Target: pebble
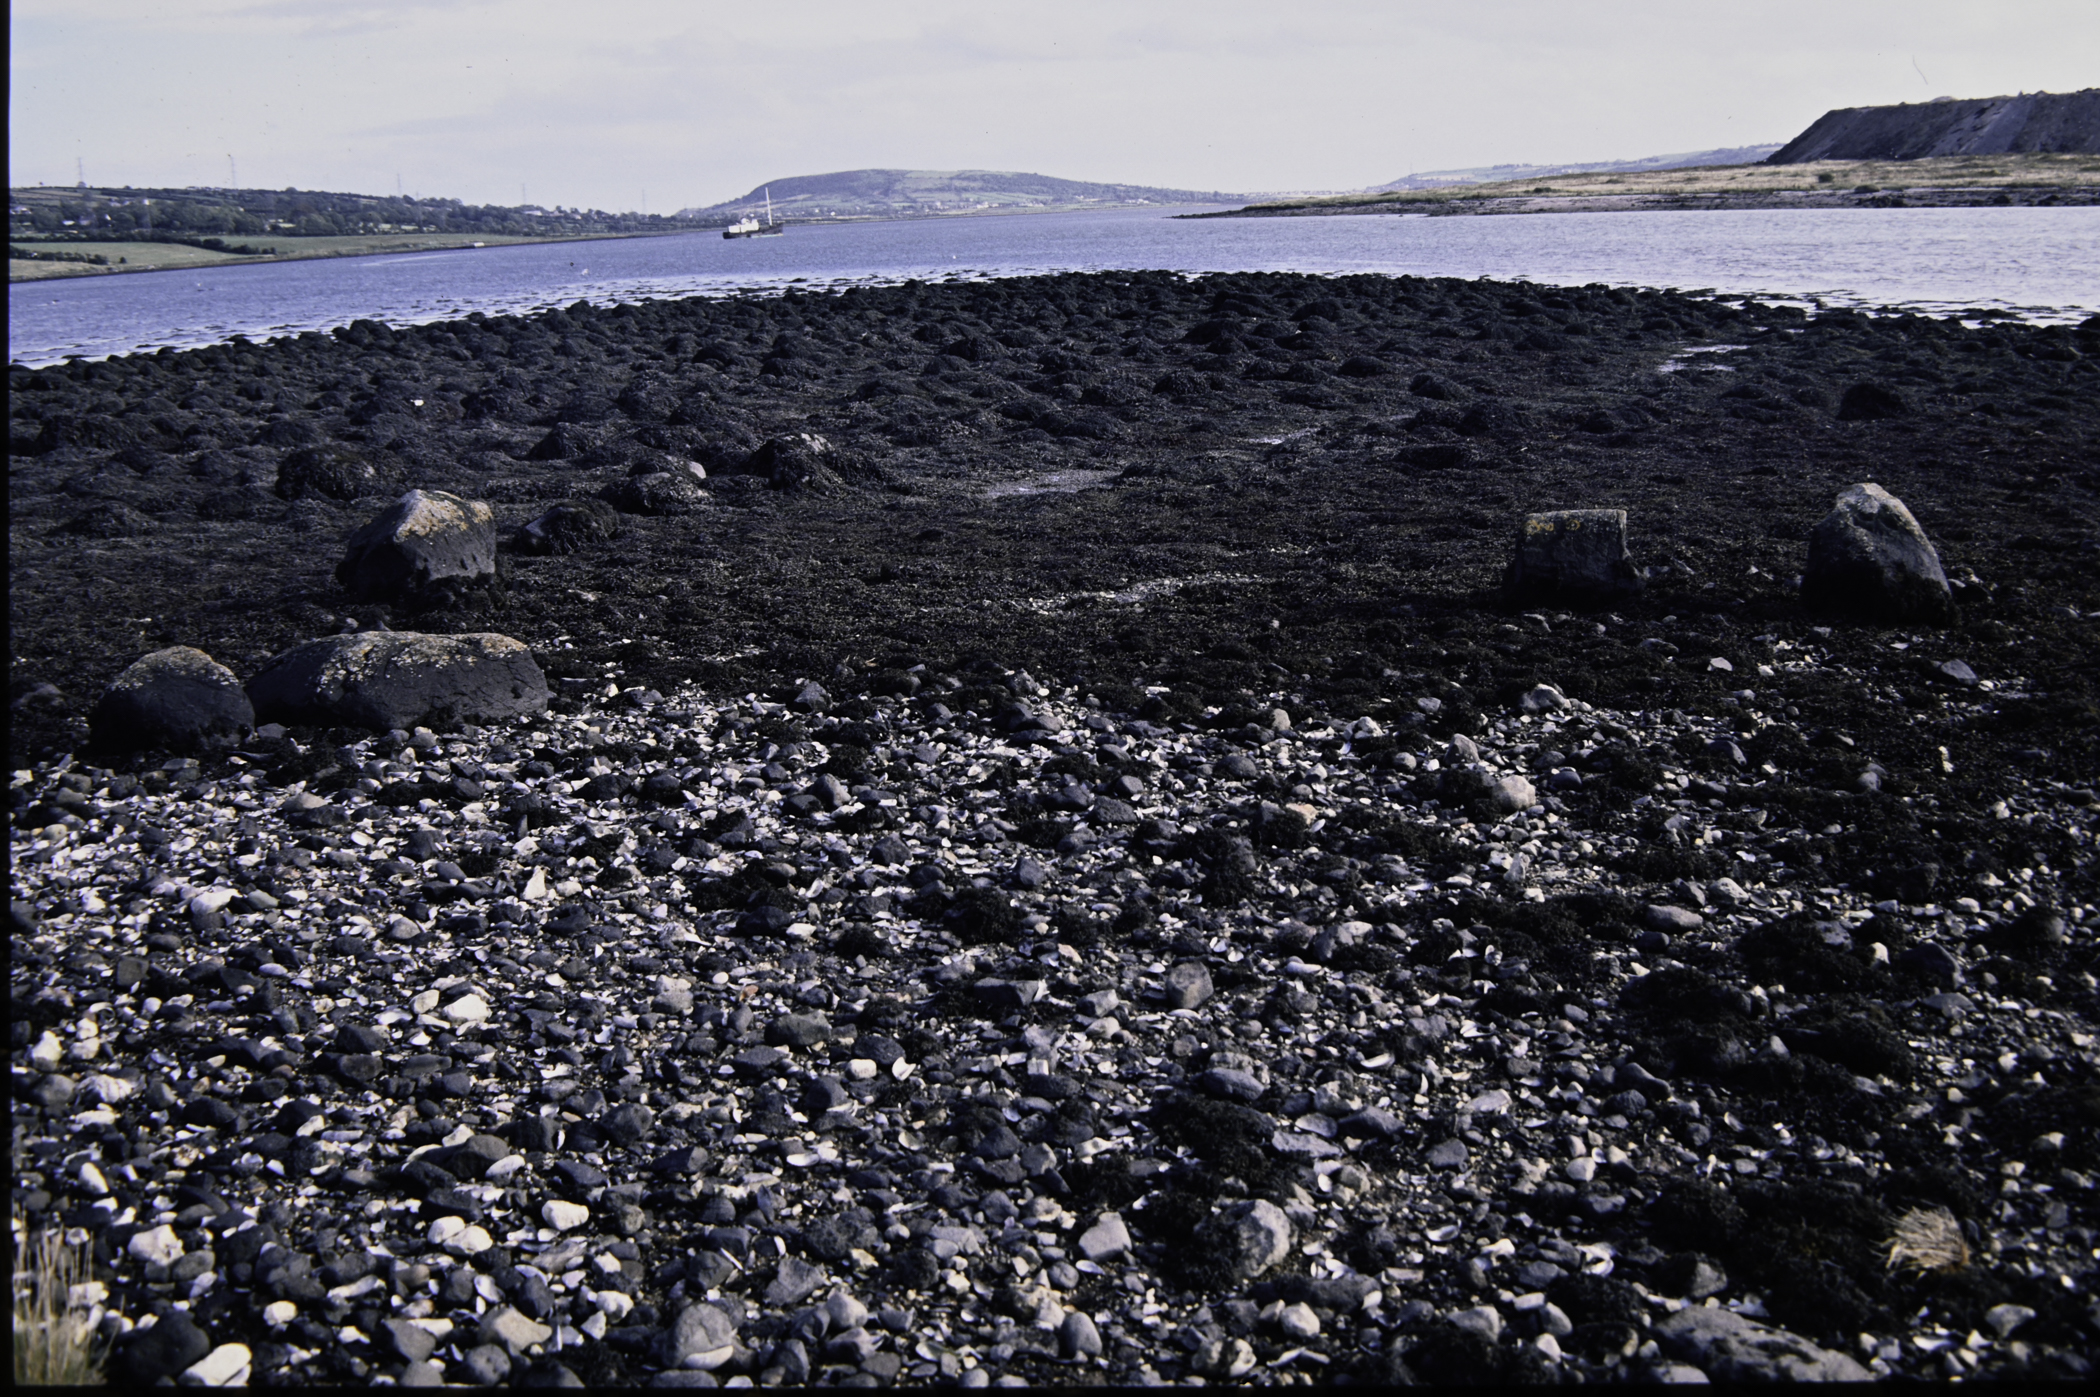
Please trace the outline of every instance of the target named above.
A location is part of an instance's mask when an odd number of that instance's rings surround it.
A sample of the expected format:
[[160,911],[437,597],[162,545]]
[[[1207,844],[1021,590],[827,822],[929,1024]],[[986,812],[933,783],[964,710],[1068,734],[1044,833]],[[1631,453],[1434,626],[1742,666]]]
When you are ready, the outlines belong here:
[[1104,1341],[1093,1319],[1084,1312],[1074,1310],[1066,1314],[1058,1329],[1059,1351],[1068,1359],[1098,1359],[1105,1351]]
[[1301,1302],[1294,1302],[1283,1307],[1277,1318],[1278,1327],[1288,1341],[1305,1342],[1317,1337],[1321,1332],[1321,1323],[1319,1317],[1311,1307]]
[[135,1233],[126,1244],[126,1252],[134,1258],[148,1264],[170,1265],[184,1255],[185,1247],[172,1225],[162,1224],[153,1228]]
[[179,1382],[214,1387],[247,1386],[253,1355],[247,1344],[229,1343],[218,1346],[182,1372]]
[[556,1199],[547,1201],[541,1208],[541,1216],[548,1226],[560,1231],[571,1231],[585,1225],[590,1220],[591,1210],[584,1205],[565,1200]]
[[1499,1339],[1504,1326],[1503,1317],[1498,1309],[1491,1305],[1482,1305],[1458,1311],[1450,1315],[1450,1322],[1459,1329],[1478,1334],[1493,1343]]
[[2007,1340],[2020,1328],[2035,1317],[2036,1312],[2032,1308],[2012,1303],[2004,1303],[1994,1306],[1985,1313],[1985,1324],[2000,1341]]
[[667,1369],[712,1370],[727,1362],[736,1340],[736,1326],[724,1308],[710,1301],[688,1305],[680,1311],[657,1345],[657,1357]]
[[1209,1226],[1215,1248],[1223,1261],[1241,1278],[1253,1279],[1285,1259],[1296,1246],[1295,1226],[1285,1212],[1269,1201],[1256,1199],[1227,1207]]
[[1464,1109],[1468,1114],[1495,1116],[1507,1114],[1512,1109],[1513,1097],[1506,1089],[1496,1088],[1475,1095],[1466,1101]]
[[502,1344],[514,1356],[553,1337],[553,1328],[530,1319],[511,1306],[506,1305],[490,1310],[483,1318],[478,1330],[479,1337],[486,1343]]
[[139,1386],[151,1386],[163,1378],[173,1379],[193,1365],[207,1358],[213,1350],[211,1340],[184,1310],[172,1310],[150,1327],[134,1327],[125,1336],[115,1356],[114,1366],[120,1375]]
[[1705,924],[1703,916],[1684,908],[1665,904],[1651,904],[1643,909],[1643,920],[1651,930],[1676,935],[1685,935],[1701,930]]
[[1201,961],[1183,961],[1176,964],[1168,971],[1164,983],[1166,1002],[1170,1008],[1179,1010],[1194,1009],[1208,1001],[1214,993],[1212,979],[1207,967]]
[[1088,1260],[1097,1263],[1107,1261],[1127,1253],[1132,1245],[1132,1239],[1121,1217],[1114,1212],[1102,1214],[1078,1239],[1078,1251]]

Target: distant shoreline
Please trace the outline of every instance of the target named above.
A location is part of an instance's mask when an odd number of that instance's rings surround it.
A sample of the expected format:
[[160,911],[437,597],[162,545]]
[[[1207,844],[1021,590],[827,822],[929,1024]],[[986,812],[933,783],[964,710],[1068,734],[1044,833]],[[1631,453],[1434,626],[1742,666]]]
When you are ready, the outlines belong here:
[[1265,217],[1343,214],[1499,215],[1528,213],[1831,208],[2047,206],[2100,204],[2100,156],[2007,154],[1894,161],[1859,160],[1693,167],[1641,172],[1594,171],[1440,187],[1265,201],[1227,212],[1190,217]]
[[[9,284],[148,272],[189,271],[230,266],[375,255],[400,255],[536,244],[622,240],[720,232],[713,227],[647,232],[600,233],[561,237],[489,235],[351,236],[296,240],[332,246],[259,255],[221,253],[184,244],[56,241],[47,244],[20,238],[14,244],[108,256],[153,257],[154,262],[107,265],[9,258]],[[781,221],[784,228],[890,222],[1175,208],[1191,206],[1158,204],[1107,204],[1040,208],[1012,207],[965,210],[807,216]],[[1178,217],[1220,216],[1211,213]]]
[[[607,241],[671,235],[666,233],[600,233],[563,237],[500,235],[397,235],[325,237],[281,240],[279,246],[289,243],[298,250],[255,255],[216,252],[179,243],[56,241],[15,240],[13,245],[114,257],[152,257],[152,261],[105,265],[9,258],[9,285],[120,274],[196,271],[226,267],[378,255],[399,255],[571,242]],[[301,242],[327,246],[297,247]]]
[[1454,197],[1449,200],[1312,205],[1255,205],[1235,210],[1175,215],[1186,219],[1363,215],[1447,217],[1545,213],[1677,211],[1681,210],[1856,209],[1978,207],[2087,207],[2100,205],[2100,188],[2053,189],[2046,191],[2008,191],[1992,188],[1970,189],[1915,189],[1868,195],[1796,191],[1750,194],[1477,196]]

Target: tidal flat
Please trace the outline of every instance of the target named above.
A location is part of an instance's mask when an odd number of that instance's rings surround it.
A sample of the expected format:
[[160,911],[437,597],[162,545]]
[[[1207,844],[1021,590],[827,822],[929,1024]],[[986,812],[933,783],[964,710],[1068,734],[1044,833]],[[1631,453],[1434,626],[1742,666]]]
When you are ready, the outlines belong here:
[[[936,1383],[1205,1380],[2086,1377],[2094,1338],[2095,1039],[2100,325],[1807,311],[1754,298],[1406,277],[1101,273],[568,309],[9,370],[15,1207],[88,1237],[126,1376],[248,1373],[255,1382]],[[244,678],[309,636],[377,628],[509,635],[530,646],[554,693],[542,715],[388,731],[268,724],[233,748],[187,754],[96,746],[84,719],[112,677],[150,649],[197,646]],[[592,527],[502,552],[499,577],[425,609],[350,596],[333,577],[346,536],[410,487],[488,502],[507,537],[567,501]],[[1957,612],[1947,624],[1891,626],[1806,611],[1798,587],[1812,526],[1861,481],[1900,496],[1938,547]],[[1624,508],[1642,589],[1605,604],[1504,599],[1502,574],[1528,512]]]

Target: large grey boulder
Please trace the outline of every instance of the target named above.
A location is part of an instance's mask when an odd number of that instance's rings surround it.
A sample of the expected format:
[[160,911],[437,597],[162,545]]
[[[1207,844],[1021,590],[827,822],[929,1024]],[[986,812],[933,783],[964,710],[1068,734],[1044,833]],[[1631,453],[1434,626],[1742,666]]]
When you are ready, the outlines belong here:
[[497,573],[494,514],[486,503],[461,499],[453,494],[412,489],[351,536],[335,574],[338,581],[359,598],[382,600],[439,600],[467,587],[495,580]]
[[247,687],[256,712],[270,721],[362,727],[381,731],[448,721],[493,721],[545,711],[550,695],[546,679],[525,644],[498,634],[439,635],[389,632],[364,632],[309,641],[271,659]]
[[1619,509],[1579,509],[1527,514],[1505,579],[1505,591],[1512,600],[1550,600],[1574,604],[1595,603],[1638,593],[1642,581],[1631,563],[1627,545],[1627,512]]
[[236,675],[199,649],[177,646],[155,651],[137,660],[117,676],[91,713],[90,731],[97,746],[121,750],[152,748],[190,749],[239,741],[254,725],[254,710]]
[[1954,614],[1951,591],[1935,548],[1904,503],[1877,484],[1869,482],[1849,486],[1837,496],[1834,508],[1812,531],[1803,583],[1803,602],[1814,610],[1891,623],[1950,621]]
[[1698,1366],[1711,1380],[1740,1381],[1871,1382],[1872,1373],[1847,1355],[1823,1348],[1797,1334],[1760,1324],[1724,1308],[1689,1307],[1655,1322],[1652,1333],[1665,1354]]

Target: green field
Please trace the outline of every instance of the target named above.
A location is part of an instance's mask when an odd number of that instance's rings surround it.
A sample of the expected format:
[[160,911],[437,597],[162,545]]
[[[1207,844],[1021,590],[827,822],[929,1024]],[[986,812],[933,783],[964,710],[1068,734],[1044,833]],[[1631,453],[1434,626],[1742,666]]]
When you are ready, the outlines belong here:
[[69,242],[17,237],[13,242],[21,247],[101,255],[109,260],[110,266],[9,258],[9,282],[161,270],[188,270],[237,263],[248,263],[413,252],[511,244],[574,240],[480,234],[394,234],[305,237],[278,235],[230,238],[234,243],[277,248],[273,255],[246,256],[177,244],[145,242]]

